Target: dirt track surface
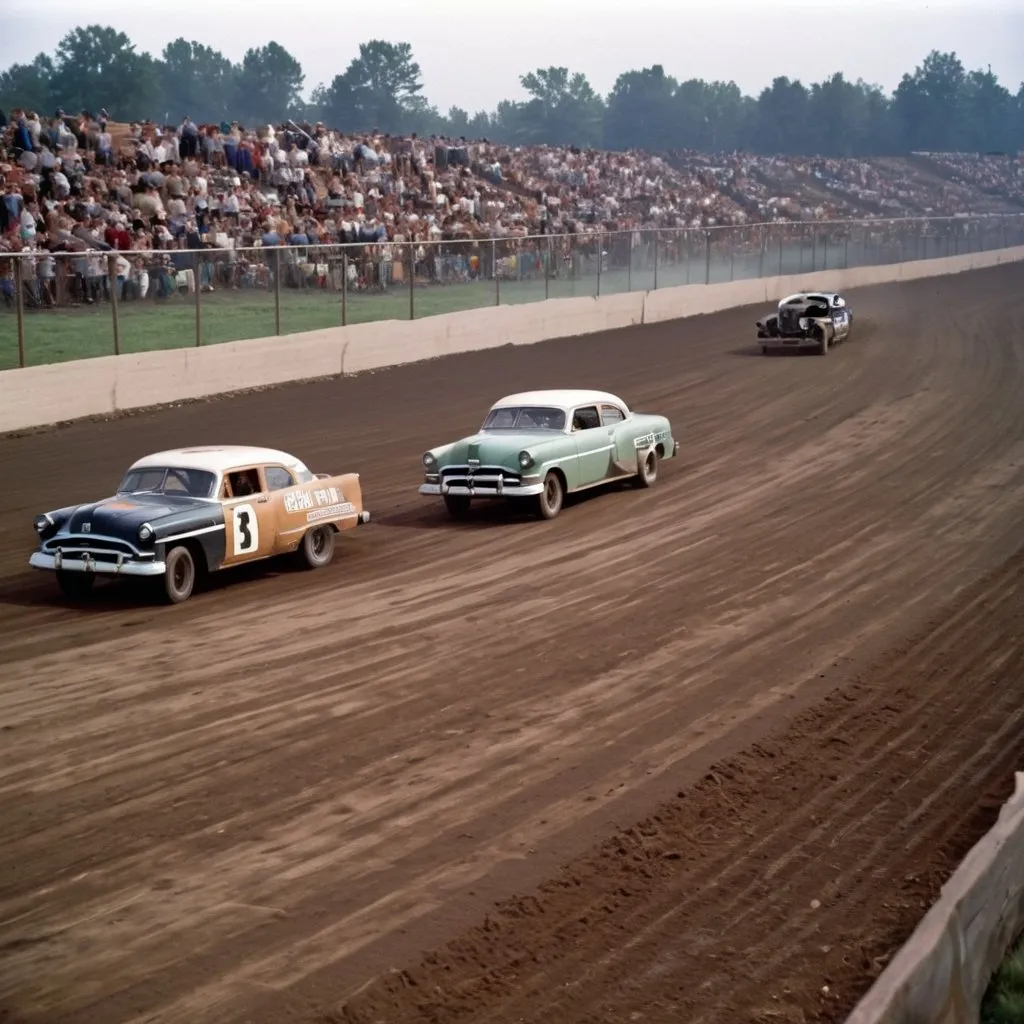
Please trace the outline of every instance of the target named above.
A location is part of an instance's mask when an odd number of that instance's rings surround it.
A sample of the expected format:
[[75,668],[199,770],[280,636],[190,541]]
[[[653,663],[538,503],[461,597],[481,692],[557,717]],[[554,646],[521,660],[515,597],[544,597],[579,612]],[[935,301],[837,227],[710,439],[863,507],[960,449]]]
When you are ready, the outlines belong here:
[[[5,491],[0,522],[0,1020],[32,1022],[438,1021],[840,1021],[994,813],[1024,759],[1024,272],[1011,267],[852,293],[856,335],[826,357],[762,358],[751,342],[751,311],[446,360],[352,379],[283,389],[0,442]],[[310,575],[272,567],[225,574],[181,608],[138,604],[125,588],[107,587],[81,609],[62,605],[49,578],[25,570],[35,512],[110,492],[128,461],[151,449],[217,440],[283,446],[321,470],[359,470],[375,523],[343,538],[331,567]],[[684,447],[650,492],[617,488],[572,503],[551,523],[512,519],[495,507],[459,525],[417,493],[422,449],[472,430],[499,392],[563,384],[606,386],[638,408],[670,414]]]

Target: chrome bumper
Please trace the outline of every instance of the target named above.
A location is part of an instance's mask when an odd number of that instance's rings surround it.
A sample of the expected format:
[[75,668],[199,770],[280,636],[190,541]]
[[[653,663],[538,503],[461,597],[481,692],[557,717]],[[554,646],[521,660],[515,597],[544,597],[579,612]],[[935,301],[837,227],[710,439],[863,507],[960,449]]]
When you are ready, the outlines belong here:
[[149,577],[163,575],[165,571],[165,563],[161,561],[144,562],[126,559],[124,555],[119,555],[116,561],[99,561],[87,554],[77,558],[64,557],[60,552],[51,555],[37,550],[30,557],[29,563],[31,567],[43,570],[79,572],[88,572],[105,575]]
[[474,484],[467,485],[440,483],[423,483],[419,489],[419,494],[433,496],[455,496],[475,498],[509,498],[534,496],[542,494],[545,486],[540,481],[528,484],[506,485],[499,480],[496,484]]

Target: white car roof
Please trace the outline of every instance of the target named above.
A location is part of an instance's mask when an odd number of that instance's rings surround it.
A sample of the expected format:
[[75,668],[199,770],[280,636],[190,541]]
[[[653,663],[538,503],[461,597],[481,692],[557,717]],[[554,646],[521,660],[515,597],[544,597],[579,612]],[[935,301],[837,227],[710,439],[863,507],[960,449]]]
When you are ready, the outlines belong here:
[[779,306],[798,301],[807,301],[809,296],[821,296],[830,299],[839,294],[833,291],[825,290],[820,291],[808,290],[808,291],[797,293],[787,296],[779,301]]
[[248,464],[258,464],[273,463],[288,466],[303,466],[301,461],[285,452],[273,449],[251,446],[225,445],[221,446],[198,446],[166,450],[148,455],[134,462],[130,469],[163,466],[201,470],[220,474],[231,468]]
[[582,405],[606,403],[614,404],[628,411],[626,403],[613,394],[602,391],[581,389],[555,389],[524,392],[506,396],[494,404],[492,408],[512,406],[551,406],[567,410]]

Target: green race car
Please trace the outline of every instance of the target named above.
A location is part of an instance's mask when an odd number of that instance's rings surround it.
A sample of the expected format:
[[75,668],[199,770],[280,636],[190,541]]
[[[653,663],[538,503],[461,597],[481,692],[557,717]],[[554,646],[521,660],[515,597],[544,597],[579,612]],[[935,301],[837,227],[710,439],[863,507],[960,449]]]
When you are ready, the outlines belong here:
[[493,404],[477,434],[427,451],[422,458],[426,478],[418,493],[442,496],[452,517],[464,518],[474,498],[526,499],[543,519],[553,519],[560,512],[565,495],[617,480],[632,478],[640,487],[652,487],[657,477],[660,460],[677,456],[680,445],[673,437],[670,421],[664,416],[632,412],[620,398],[606,392],[585,390],[547,390],[510,395]]

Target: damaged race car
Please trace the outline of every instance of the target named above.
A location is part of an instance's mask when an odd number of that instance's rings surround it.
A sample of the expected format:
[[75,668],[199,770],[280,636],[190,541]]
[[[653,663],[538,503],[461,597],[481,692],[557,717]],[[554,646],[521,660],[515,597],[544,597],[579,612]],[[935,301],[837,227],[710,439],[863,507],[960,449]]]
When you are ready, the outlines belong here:
[[793,294],[780,301],[776,312],[757,321],[756,325],[763,355],[778,349],[811,349],[821,355],[826,355],[830,347],[848,339],[854,314],[839,293],[811,291]]

